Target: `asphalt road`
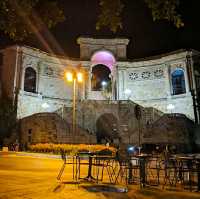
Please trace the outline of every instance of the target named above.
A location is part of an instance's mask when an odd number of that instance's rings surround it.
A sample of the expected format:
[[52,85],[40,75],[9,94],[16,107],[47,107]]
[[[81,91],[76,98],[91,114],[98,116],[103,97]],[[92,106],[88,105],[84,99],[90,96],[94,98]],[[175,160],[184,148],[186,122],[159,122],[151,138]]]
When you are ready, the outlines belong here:
[[62,160],[58,159],[53,159],[33,157],[26,156],[10,155],[2,155],[0,152],[0,199],[42,199],[46,198],[51,199],[51,198],[68,199],[156,199],[160,198],[165,199],[200,199],[200,193],[180,192],[176,192],[163,190],[149,189],[141,190],[137,187],[131,186],[128,193],[106,193],[98,192],[96,193],[88,191],[81,186],[65,183],[66,182],[72,180],[72,172],[69,170],[73,168],[67,168],[67,172],[65,172],[64,180],[62,183],[57,181],[56,179],[58,172],[62,165]]

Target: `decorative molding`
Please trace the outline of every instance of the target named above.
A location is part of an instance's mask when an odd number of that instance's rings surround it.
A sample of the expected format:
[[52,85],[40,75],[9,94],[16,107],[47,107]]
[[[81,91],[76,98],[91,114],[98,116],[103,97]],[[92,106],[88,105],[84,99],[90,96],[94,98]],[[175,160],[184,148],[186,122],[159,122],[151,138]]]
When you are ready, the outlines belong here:
[[147,71],[144,71],[144,73],[143,71],[141,75],[142,79],[150,79],[151,77],[151,72]]
[[154,77],[156,78],[160,78],[164,77],[164,70],[162,69],[156,69],[154,72]]
[[141,71],[128,71],[128,80],[131,81],[139,81],[146,80],[159,79],[164,78],[164,69],[158,68],[151,71],[149,70]]
[[132,80],[137,80],[139,78],[139,74],[135,72],[131,72],[130,74],[129,72],[129,79]]

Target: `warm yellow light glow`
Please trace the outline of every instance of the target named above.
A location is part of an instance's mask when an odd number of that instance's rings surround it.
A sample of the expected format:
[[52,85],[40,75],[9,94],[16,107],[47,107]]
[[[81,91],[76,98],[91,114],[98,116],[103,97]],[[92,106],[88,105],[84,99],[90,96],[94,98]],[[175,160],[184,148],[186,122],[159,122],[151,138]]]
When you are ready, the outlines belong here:
[[80,72],[78,72],[77,75],[77,80],[79,83],[83,82],[83,74]]
[[69,72],[66,72],[65,77],[66,75],[66,79],[68,82],[72,82],[73,80],[73,73]]

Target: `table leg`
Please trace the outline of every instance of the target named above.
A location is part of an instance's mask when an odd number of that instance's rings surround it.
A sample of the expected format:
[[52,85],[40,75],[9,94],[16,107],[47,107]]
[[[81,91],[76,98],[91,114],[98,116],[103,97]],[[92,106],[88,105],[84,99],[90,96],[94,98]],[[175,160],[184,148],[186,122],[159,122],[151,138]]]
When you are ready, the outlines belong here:
[[141,188],[145,187],[146,181],[146,177],[145,166],[145,162],[146,162],[144,158],[140,158],[139,160],[140,164],[140,186]]

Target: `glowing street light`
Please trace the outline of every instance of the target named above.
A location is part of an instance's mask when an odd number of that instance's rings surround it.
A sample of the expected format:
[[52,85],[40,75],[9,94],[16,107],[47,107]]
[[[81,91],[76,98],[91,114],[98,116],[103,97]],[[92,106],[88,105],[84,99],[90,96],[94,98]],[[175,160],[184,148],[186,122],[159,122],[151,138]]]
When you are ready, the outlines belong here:
[[84,76],[83,78],[83,73],[79,71],[74,70],[72,71],[68,71],[65,73],[65,77],[68,83],[69,82],[73,82],[73,108],[72,123],[72,128],[73,136],[76,132],[76,127],[75,129],[76,125],[76,82],[81,83],[83,82]]
[[83,74],[80,72],[78,72],[77,75],[77,79],[78,83],[82,83],[83,81]]
[[41,108],[48,109],[50,107],[48,103],[44,102],[41,106],[43,107]]
[[172,114],[172,112],[175,108],[176,107],[172,104],[168,104],[170,105],[167,105],[167,110],[171,112]]
[[73,82],[73,73],[71,72],[66,72],[65,75],[67,81],[69,82]]
[[102,81],[101,84],[104,88],[107,84],[107,82],[106,81]]
[[132,91],[129,89],[125,89],[124,93],[127,97],[128,101],[131,96]]

